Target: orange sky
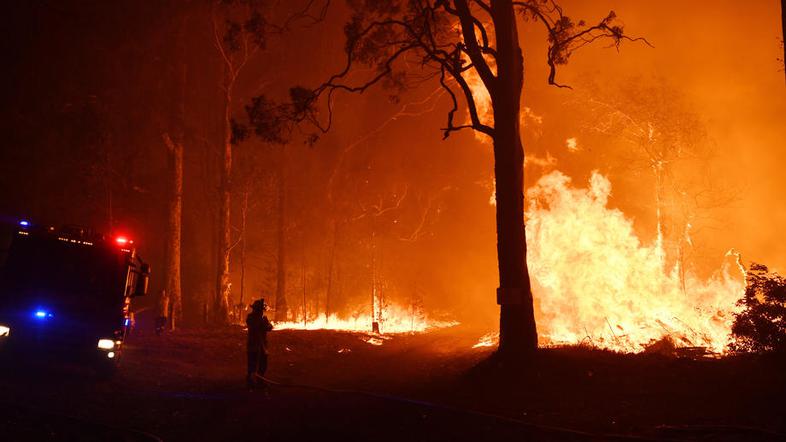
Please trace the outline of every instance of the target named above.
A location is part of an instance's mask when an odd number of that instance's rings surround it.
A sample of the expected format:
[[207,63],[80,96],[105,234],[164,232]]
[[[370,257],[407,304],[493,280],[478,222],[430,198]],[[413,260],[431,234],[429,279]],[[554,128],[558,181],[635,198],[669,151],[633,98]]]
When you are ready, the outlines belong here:
[[[582,49],[559,71],[558,79],[575,86],[588,78],[597,82],[612,84],[636,78],[660,78],[683,94],[687,103],[694,108],[706,125],[711,139],[717,146],[716,168],[739,192],[737,200],[713,215],[718,221],[719,229],[710,233],[716,249],[734,247],[741,251],[745,261],[754,260],[763,262],[782,271],[786,270],[786,245],[780,239],[781,228],[786,222],[786,177],[781,168],[786,162],[786,125],[783,117],[786,113],[786,90],[783,73],[776,59],[782,56],[781,47],[780,2],[774,0],[746,2],[732,1],[599,1],[562,1],[566,14],[592,23],[612,9],[618,14],[629,34],[646,37],[655,48],[633,43],[624,44],[619,53],[599,45]],[[529,94],[529,104],[536,112],[541,104],[571,100],[570,95],[583,92],[577,86],[575,91],[545,88],[545,47],[540,30],[529,24],[522,33],[527,67],[525,93]],[[602,163],[588,167],[604,169]]]

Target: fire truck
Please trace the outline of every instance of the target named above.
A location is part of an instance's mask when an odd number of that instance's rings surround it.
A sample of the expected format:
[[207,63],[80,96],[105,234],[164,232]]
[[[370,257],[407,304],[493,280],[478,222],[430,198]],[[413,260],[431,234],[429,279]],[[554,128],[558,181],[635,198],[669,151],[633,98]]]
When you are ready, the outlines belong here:
[[125,236],[99,235],[86,228],[75,226],[58,227],[37,225],[23,219],[17,223],[5,223],[0,226],[0,356],[10,363],[22,359],[78,362],[88,364],[101,373],[112,373],[122,355],[124,342],[132,325],[131,298],[147,294],[150,268],[137,254],[132,240]]

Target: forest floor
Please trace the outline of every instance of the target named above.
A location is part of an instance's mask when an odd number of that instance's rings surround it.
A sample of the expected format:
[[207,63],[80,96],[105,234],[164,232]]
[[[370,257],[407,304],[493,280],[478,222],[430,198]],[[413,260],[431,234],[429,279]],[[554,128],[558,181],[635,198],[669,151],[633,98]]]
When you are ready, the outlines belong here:
[[276,382],[267,394],[245,388],[245,334],[239,327],[220,330],[185,330],[159,336],[139,331],[129,338],[119,371],[112,379],[102,380],[78,370],[51,370],[5,367],[0,378],[0,434],[3,440],[130,440],[342,440],[533,440],[537,441],[640,440],[721,441],[786,440],[786,365],[781,361],[757,357],[740,357],[706,360],[675,359],[657,355],[624,355],[578,347],[542,350],[535,362],[524,368],[501,367],[487,362],[491,348],[472,349],[480,334],[456,328],[422,334],[386,337],[379,346],[368,343],[368,335],[328,331],[277,331],[270,334],[270,379]]

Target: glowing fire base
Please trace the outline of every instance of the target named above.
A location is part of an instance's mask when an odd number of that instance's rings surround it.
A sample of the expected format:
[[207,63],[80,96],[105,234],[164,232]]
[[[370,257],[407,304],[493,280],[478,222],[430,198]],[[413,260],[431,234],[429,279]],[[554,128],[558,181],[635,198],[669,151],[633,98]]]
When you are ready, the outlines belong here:
[[[707,280],[701,280],[689,272],[680,272],[679,263],[667,270],[663,240],[659,236],[652,245],[643,245],[634,232],[633,224],[621,211],[606,207],[612,186],[606,177],[593,172],[587,189],[570,187],[570,178],[557,171],[543,177],[526,193],[529,204],[527,214],[528,260],[536,306],[540,345],[583,344],[625,352],[637,352],[667,336],[679,347],[703,347],[712,352],[722,353],[726,350],[737,302],[744,294],[744,271],[730,251],[720,271]],[[499,334],[491,333],[482,337],[474,347],[496,346]]]
[[[380,334],[422,333],[430,330],[455,326],[459,322],[434,320],[425,315],[419,314],[414,315],[407,309],[396,306],[388,306],[381,317],[376,320],[379,324]],[[327,317],[323,315],[309,320],[290,321],[273,323],[276,329],[325,330],[347,331],[351,332],[368,333],[372,332],[372,325],[374,321],[368,311],[347,317],[340,317],[334,314]]]

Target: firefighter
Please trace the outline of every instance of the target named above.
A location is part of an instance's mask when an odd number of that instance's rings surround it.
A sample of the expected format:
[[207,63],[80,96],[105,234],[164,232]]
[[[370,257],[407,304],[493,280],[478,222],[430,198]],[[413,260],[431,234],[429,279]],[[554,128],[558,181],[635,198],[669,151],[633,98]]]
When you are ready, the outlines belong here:
[[248,330],[247,351],[248,360],[247,379],[247,383],[250,388],[260,384],[264,387],[265,386],[263,377],[266,371],[268,363],[267,346],[267,333],[273,330],[273,326],[265,315],[266,304],[263,298],[255,301],[251,306],[251,312],[247,315],[246,322]]

